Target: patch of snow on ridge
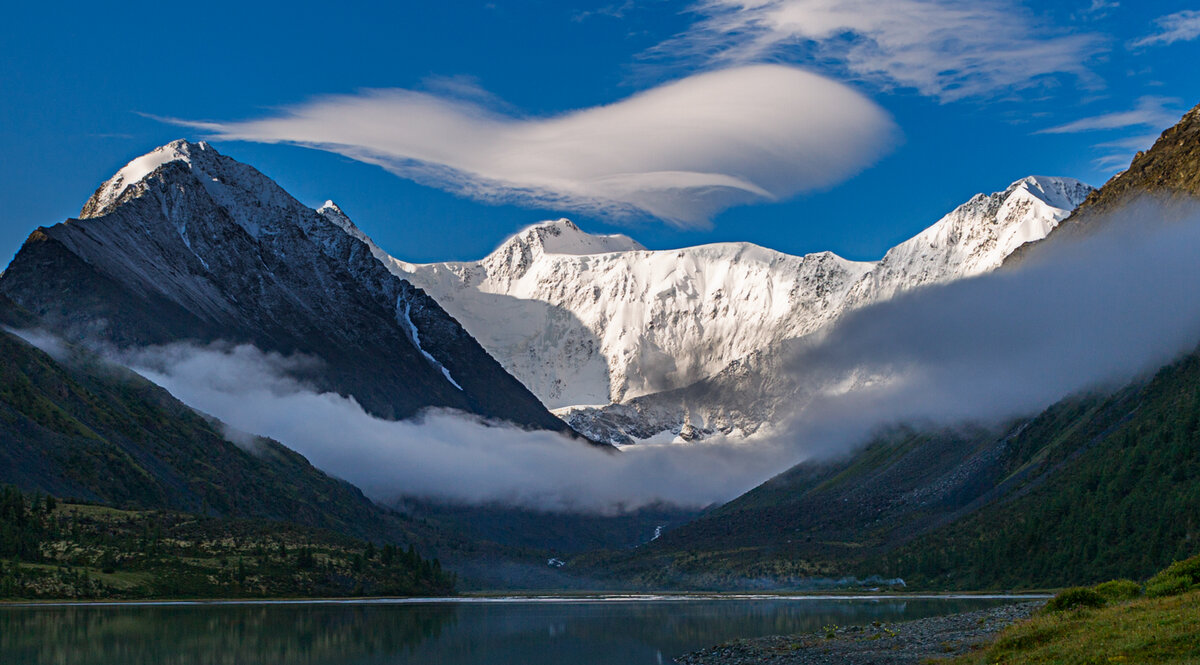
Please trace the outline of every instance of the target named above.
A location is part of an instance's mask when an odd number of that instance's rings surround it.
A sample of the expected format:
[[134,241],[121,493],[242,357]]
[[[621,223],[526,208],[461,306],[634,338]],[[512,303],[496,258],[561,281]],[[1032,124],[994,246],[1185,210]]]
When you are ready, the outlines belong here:
[[137,183],[163,165],[173,161],[182,161],[190,163],[192,146],[205,151],[209,146],[203,142],[192,144],[183,139],[173,141],[131,161],[119,170],[101,186],[85,206],[79,218],[94,217],[104,213],[113,203],[117,201],[129,186]]

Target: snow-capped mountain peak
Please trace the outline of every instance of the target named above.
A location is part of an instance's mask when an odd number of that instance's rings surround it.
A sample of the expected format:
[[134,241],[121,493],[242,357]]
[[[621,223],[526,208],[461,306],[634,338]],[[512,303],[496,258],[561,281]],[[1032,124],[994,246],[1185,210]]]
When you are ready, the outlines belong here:
[[326,200],[323,205],[316,209],[318,213],[331,218],[338,218],[348,224],[350,223],[350,219],[340,207],[332,200]]
[[346,213],[332,200],[326,200],[324,204],[316,209],[316,212],[328,221],[340,228],[347,233],[367,243],[374,248],[374,243],[354,224]]
[[[507,367],[551,407],[607,403],[685,385],[722,369],[726,364],[783,336],[805,334],[872,265],[848,261],[827,252],[799,258],[747,243],[722,243],[672,250],[650,251],[624,236],[590,236],[566,220],[533,226],[515,235],[479,262],[418,265],[393,261],[392,268],[434,294]],[[798,309],[814,310],[810,316],[798,316]]]
[[[226,311],[235,306],[204,284],[223,256],[204,249],[212,220],[194,214],[167,184],[188,183],[189,191],[202,192],[259,242],[277,246],[281,256],[295,255],[301,235],[331,257],[350,261],[366,275],[371,261],[430,293],[488,352],[546,404],[563,412],[581,405],[603,406],[685,387],[719,373],[739,361],[782,342],[819,331],[850,310],[926,284],[943,282],[995,269],[1019,245],[1045,237],[1092,190],[1071,178],[1026,177],[991,195],[978,194],[875,262],[848,261],[828,251],[798,257],[748,243],[722,243],[652,252],[625,235],[590,235],[566,218],[542,222],[518,231],[480,261],[417,265],[396,260],[378,246],[331,200],[316,210],[306,208],[256,170],[220,155],[206,144],[177,141],[131,162],[99,189],[83,212],[96,217],[142,194],[153,193],[166,221],[174,222],[183,250],[204,265],[194,274],[147,277],[143,283],[160,291],[175,284],[179,299],[206,311]],[[701,429],[710,427],[707,414],[675,412],[672,406],[657,425],[635,424],[640,432],[690,423]],[[373,276],[365,284],[373,292],[388,291],[395,318],[407,332],[409,295],[399,296]],[[457,393],[460,369],[429,361],[445,385]],[[423,331],[406,339],[423,353],[426,337]],[[97,240],[106,240],[103,226],[92,231]]]
[[1056,208],[1072,208],[1080,204],[1080,197],[1085,198],[1094,188],[1074,178],[1063,177],[1029,176],[1015,183],[1040,199],[1046,204]]
[[583,255],[642,250],[646,248],[624,234],[601,235],[585,233],[572,220],[561,218],[557,220],[545,221],[527,227],[504,242],[492,254],[509,254],[513,248],[526,248],[533,252],[543,254]]
[[1071,178],[1029,176],[1011,183],[1005,190],[988,195],[978,194],[913,237],[888,251],[872,272],[851,294],[849,305],[853,307],[889,298],[899,292],[924,285],[977,275],[998,268],[1008,256],[1020,246],[1046,237],[1093,190],[1090,186]]
[[876,262],[850,262],[828,251],[797,257],[747,243],[725,243],[651,252],[626,236],[592,236],[567,220],[544,222],[521,230],[480,261],[418,265],[385,259],[391,269],[432,293],[496,358],[552,408],[620,402],[651,393],[675,389],[721,371],[732,362],[784,340],[815,332],[849,310],[922,285],[968,276],[996,268],[1019,244],[1043,238],[1092,188],[1070,178],[1026,177],[991,195],[977,195]]

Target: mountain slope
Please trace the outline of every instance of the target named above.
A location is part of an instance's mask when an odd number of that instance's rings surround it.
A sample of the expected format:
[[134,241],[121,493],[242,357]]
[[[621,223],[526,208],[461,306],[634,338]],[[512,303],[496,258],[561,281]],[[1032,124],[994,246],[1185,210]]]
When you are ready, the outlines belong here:
[[1113,394],[1074,397],[997,430],[962,428],[936,431],[900,428],[844,459],[802,464],[630,554],[586,557],[570,563],[584,572],[613,574],[648,585],[734,588],[756,583],[799,585],[812,584],[812,578],[901,578],[914,587],[970,589],[1042,588],[1141,576],[1194,551],[1200,534],[1200,408],[1200,356],[1193,355],[1160,371],[1152,381],[1135,384]]
[[[304,457],[270,439],[234,437],[241,445],[232,444],[223,424],[188,408],[162,389],[131,372],[72,347],[38,342],[55,353],[53,357],[9,332],[0,329],[0,486],[13,485],[25,491],[104,504],[134,511],[178,511],[215,519],[202,521],[203,532],[220,541],[229,531],[267,541],[271,548],[282,538],[293,546],[343,541],[316,532],[325,530],[371,542],[413,544],[426,556],[437,556],[448,568],[462,573],[465,585],[474,588],[582,586],[586,583],[545,565],[552,546],[580,540],[579,523],[568,516],[547,516],[562,533],[547,534],[545,521],[528,524],[517,547],[485,540],[486,534],[474,534],[444,515],[386,509],[370,501],[358,488],[315,469]],[[594,529],[584,520],[582,539],[610,545],[637,534],[619,519],[598,518]],[[32,319],[0,296],[0,323],[28,329]],[[231,550],[253,549],[250,540],[235,540]],[[493,523],[507,515],[502,511],[489,517]],[[649,539],[653,526],[643,529]]]
[[[1106,394],[1078,395],[995,429],[962,428],[933,431],[901,427],[844,459],[800,464],[738,498],[629,555],[583,558],[571,563],[584,570],[601,569],[652,584],[741,585],[848,575],[898,577],[922,587],[975,589],[1049,587],[1147,575],[1172,561],[1194,553],[1200,536],[1200,355],[1195,352],[1142,379]],[[1187,156],[1200,153],[1197,109],[1192,111],[1134,163],[1157,166],[1158,174],[1147,178],[1150,168],[1133,169],[1115,177],[1085,205],[1110,210],[1151,194],[1185,205],[1199,200],[1200,164]]]
[[1194,202],[1200,198],[1200,104],[1184,115],[1177,124],[1163,132],[1150,149],[1135,156],[1128,168],[1115,176],[1101,188],[1087,198],[1064,227],[1064,231],[1070,232],[1086,226],[1098,216],[1144,196],[1153,196],[1168,202]]
[[1005,190],[988,195],[978,194],[912,238],[889,250],[865,279],[856,286],[848,307],[855,307],[887,299],[901,292],[918,287],[981,274],[998,268],[1006,257],[1023,245],[1046,238],[1094,189],[1074,179],[1031,176],[1012,183]]
[[295,373],[318,388],[353,396],[371,413],[388,418],[407,418],[427,407],[449,407],[534,428],[568,430],[425,293],[387,271],[364,242],[315,211],[304,207],[259,171],[219,154],[208,144],[176,141],[129,163],[94,193],[77,219],[34,231],[0,279],[0,291],[39,317],[44,325],[72,339],[131,347],[184,341],[194,343],[250,343],[264,350],[316,358]]
[[[623,236],[590,236],[567,220],[543,223],[519,232],[480,262],[419,265],[390,260],[392,270],[429,291],[515,375],[577,428],[586,429],[594,437],[620,444],[665,431],[675,434],[692,418],[677,402],[664,407],[670,416],[642,418],[670,400],[673,392],[736,366],[746,357],[822,329],[845,311],[924,285],[969,276],[996,268],[1018,245],[1044,237],[1091,189],[1074,179],[1027,177],[990,196],[978,195],[923,232],[891,250],[880,262],[849,262],[831,253],[791,256],[746,243],[726,243],[652,252]],[[612,407],[611,410],[597,410],[610,403],[637,404],[640,397],[656,404],[653,409]],[[700,430],[725,429],[706,414],[693,424]],[[744,423],[752,432],[766,420]],[[594,409],[567,409],[592,404]]]
[[1129,388],[1098,404],[1094,410],[1054,434],[1049,446],[1032,461],[1054,471],[1045,483],[1028,486],[886,554],[872,558],[859,566],[885,573],[898,572],[919,585],[946,588],[997,588],[1023,586],[1061,586],[1147,576],[1165,565],[1195,554],[1200,540],[1200,402],[1200,356],[1193,355],[1160,371],[1148,385]]
[[652,585],[739,587],[761,577],[768,584],[811,585],[811,578],[839,579],[850,575],[896,577],[919,584],[927,580],[913,578],[911,569],[871,561],[946,525],[958,525],[958,520],[994,502],[1015,498],[1040,486],[1054,487],[1061,460],[1080,453],[1094,438],[1130,412],[1130,394],[1110,402],[1098,397],[1069,400],[1034,418],[1023,419],[996,429],[976,427],[930,430],[901,427],[879,437],[855,454],[841,459],[802,463],[691,523],[679,527],[631,556],[579,562],[586,570],[595,565]]

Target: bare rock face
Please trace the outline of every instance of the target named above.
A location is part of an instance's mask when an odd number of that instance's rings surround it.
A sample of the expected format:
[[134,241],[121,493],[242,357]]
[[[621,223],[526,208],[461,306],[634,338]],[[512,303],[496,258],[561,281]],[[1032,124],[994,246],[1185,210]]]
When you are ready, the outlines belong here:
[[570,431],[426,293],[390,272],[373,253],[373,245],[347,220],[305,207],[256,169],[224,156],[207,144],[175,141],[129,163],[95,192],[78,218],[34,231],[0,279],[0,292],[41,319],[46,326],[73,339],[128,348],[177,342],[252,344],[265,351],[309,356],[318,360],[295,373],[319,389],[355,397],[370,413],[395,420],[410,417],[427,407],[452,408],[533,428]]

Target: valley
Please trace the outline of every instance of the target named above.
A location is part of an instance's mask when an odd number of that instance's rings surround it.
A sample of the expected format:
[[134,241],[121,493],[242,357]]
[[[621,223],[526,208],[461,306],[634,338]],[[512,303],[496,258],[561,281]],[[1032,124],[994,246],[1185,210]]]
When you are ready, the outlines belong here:
[[1200,10],[1184,0],[1139,3],[1110,0],[742,0],[425,3],[67,3],[17,3],[0,24],[0,650],[0,665],[369,665],[763,665],[1163,664],[1200,662],[1200,89]]
[[[453,409],[567,435],[553,446],[623,448],[622,459],[643,450],[686,454],[689,446],[771,447],[791,413],[829,390],[802,359],[893,300],[901,307],[987,273],[1023,270],[1057,242],[1059,227],[1112,202],[1112,191],[1162,193],[1134,179],[1188,167],[1198,114],[1193,110],[1132,168],[1097,191],[1070,179],[1027,177],[990,196],[978,195],[875,262],[849,262],[829,253],[794,257],[744,243],[649,251],[627,236],[591,236],[567,219],[530,226],[478,263],[411,264],[391,257],[332,203],[308,210],[260,173],[200,143],[174,142],[130,163],[92,195],[78,220],[36,231],[0,279],[5,326],[4,342],[5,482],[23,490],[136,511],[173,511],[218,520],[277,520],[437,557],[460,576],[460,588],[788,589],[896,585],[913,590],[1042,588],[1147,573],[1188,553],[1196,526],[1175,516],[1194,512],[1196,359],[1191,355],[1124,387],[1077,392],[1040,413],[942,425],[896,421],[848,455],[814,456],[731,501],[705,505],[638,502],[603,510],[431,499],[403,491],[366,497],[353,484],[326,475],[280,443],[231,430],[214,414],[197,413],[140,376],[112,364],[143,348],[245,344],[296,359],[280,364],[285,389],[344,396],[362,403],[371,418],[406,420],[423,409]],[[1171,192],[1197,195],[1182,178]],[[1107,543],[1139,543],[1134,552]],[[246,272],[255,260],[269,271]]]

